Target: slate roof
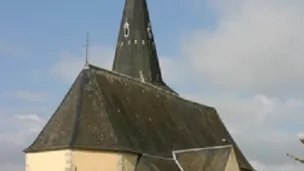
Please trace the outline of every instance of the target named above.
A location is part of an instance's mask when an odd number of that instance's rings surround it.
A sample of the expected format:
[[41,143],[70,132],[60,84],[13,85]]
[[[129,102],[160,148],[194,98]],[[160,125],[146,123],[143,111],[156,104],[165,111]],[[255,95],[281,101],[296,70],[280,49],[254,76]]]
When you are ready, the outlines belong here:
[[148,83],[143,83],[136,79],[115,72],[109,71],[90,65],[88,69],[82,70],[59,106],[46,125],[33,143],[24,152],[34,152],[64,149],[68,148],[72,149],[103,150],[122,152],[129,152],[139,154],[148,154],[168,158],[172,158],[172,151],[186,149],[225,145],[222,139],[227,139],[229,143],[233,144],[240,167],[244,169],[252,170],[252,168],[237,146],[222,122],[219,116],[214,108],[203,105],[186,100],[170,92]]
[[126,0],[121,21],[115,54],[113,66],[113,71],[125,74],[137,79],[143,79],[147,82],[149,82],[165,89],[169,91],[174,92],[163,80],[160,67],[153,33],[148,9],[146,0]]
[[212,147],[208,148],[191,150],[187,150],[180,152],[174,152],[175,158],[184,171],[224,171],[228,162],[230,155],[232,152],[233,148],[230,146],[220,146],[218,147]]

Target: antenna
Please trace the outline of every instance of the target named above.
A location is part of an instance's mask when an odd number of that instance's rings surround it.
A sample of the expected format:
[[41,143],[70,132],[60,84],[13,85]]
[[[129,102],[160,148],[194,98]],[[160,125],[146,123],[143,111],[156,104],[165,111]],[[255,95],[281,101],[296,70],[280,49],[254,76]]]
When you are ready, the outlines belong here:
[[89,64],[88,60],[89,52],[89,45],[90,47],[89,40],[89,34],[87,31],[86,38],[86,44],[82,46],[85,46],[86,50],[85,57],[85,66],[83,67],[88,68]]

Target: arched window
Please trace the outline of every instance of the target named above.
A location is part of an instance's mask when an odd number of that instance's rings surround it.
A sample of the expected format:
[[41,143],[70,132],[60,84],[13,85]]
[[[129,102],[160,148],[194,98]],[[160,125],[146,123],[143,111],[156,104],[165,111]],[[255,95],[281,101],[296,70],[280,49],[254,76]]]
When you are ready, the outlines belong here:
[[124,37],[129,37],[130,33],[130,26],[128,22],[127,21],[124,25]]

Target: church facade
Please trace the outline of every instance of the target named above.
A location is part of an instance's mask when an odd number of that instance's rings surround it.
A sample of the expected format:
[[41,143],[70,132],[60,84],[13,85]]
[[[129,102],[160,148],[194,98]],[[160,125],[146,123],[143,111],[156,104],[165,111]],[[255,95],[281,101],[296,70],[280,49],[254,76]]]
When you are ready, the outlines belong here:
[[125,5],[121,22],[112,71],[106,70],[90,64],[81,71],[58,107],[43,129],[31,145],[24,150],[26,157],[26,171],[250,171],[254,170],[240,150],[214,108],[187,100],[182,98],[170,87],[163,80],[159,63],[147,5],[146,0],[125,0]]

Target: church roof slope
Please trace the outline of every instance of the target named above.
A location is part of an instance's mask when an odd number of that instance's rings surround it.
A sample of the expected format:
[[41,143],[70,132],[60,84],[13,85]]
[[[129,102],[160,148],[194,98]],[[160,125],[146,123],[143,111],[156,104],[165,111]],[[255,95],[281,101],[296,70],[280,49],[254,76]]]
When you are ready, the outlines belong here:
[[96,150],[111,150],[153,155],[158,156],[172,158],[172,151],[185,149],[209,147],[210,146],[219,146],[225,144],[221,139],[225,139],[235,146],[237,159],[241,168],[252,170],[252,168],[237,146],[222,122],[214,108],[202,105],[185,100],[169,92],[155,86],[151,84],[143,83],[136,79],[117,73],[109,71],[90,65],[89,69],[83,70],[75,81],[70,91],[65,97],[63,101],[32,145],[24,151],[31,152],[69,148]]
[[[53,150],[69,148],[83,148],[98,149],[102,146],[108,148],[113,148],[111,147],[107,147],[107,144],[100,144],[107,140],[114,144],[116,142],[114,134],[109,121],[108,121],[98,95],[96,84],[92,83],[92,74],[87,70],[85,70],[80,73],[61,103],[38,136],[31,146],[24,151],[27,152],[31,152],[49,150]],[[106,135],[111,137],[105,137]],[[106,134],[102,132],[106,132]]]

